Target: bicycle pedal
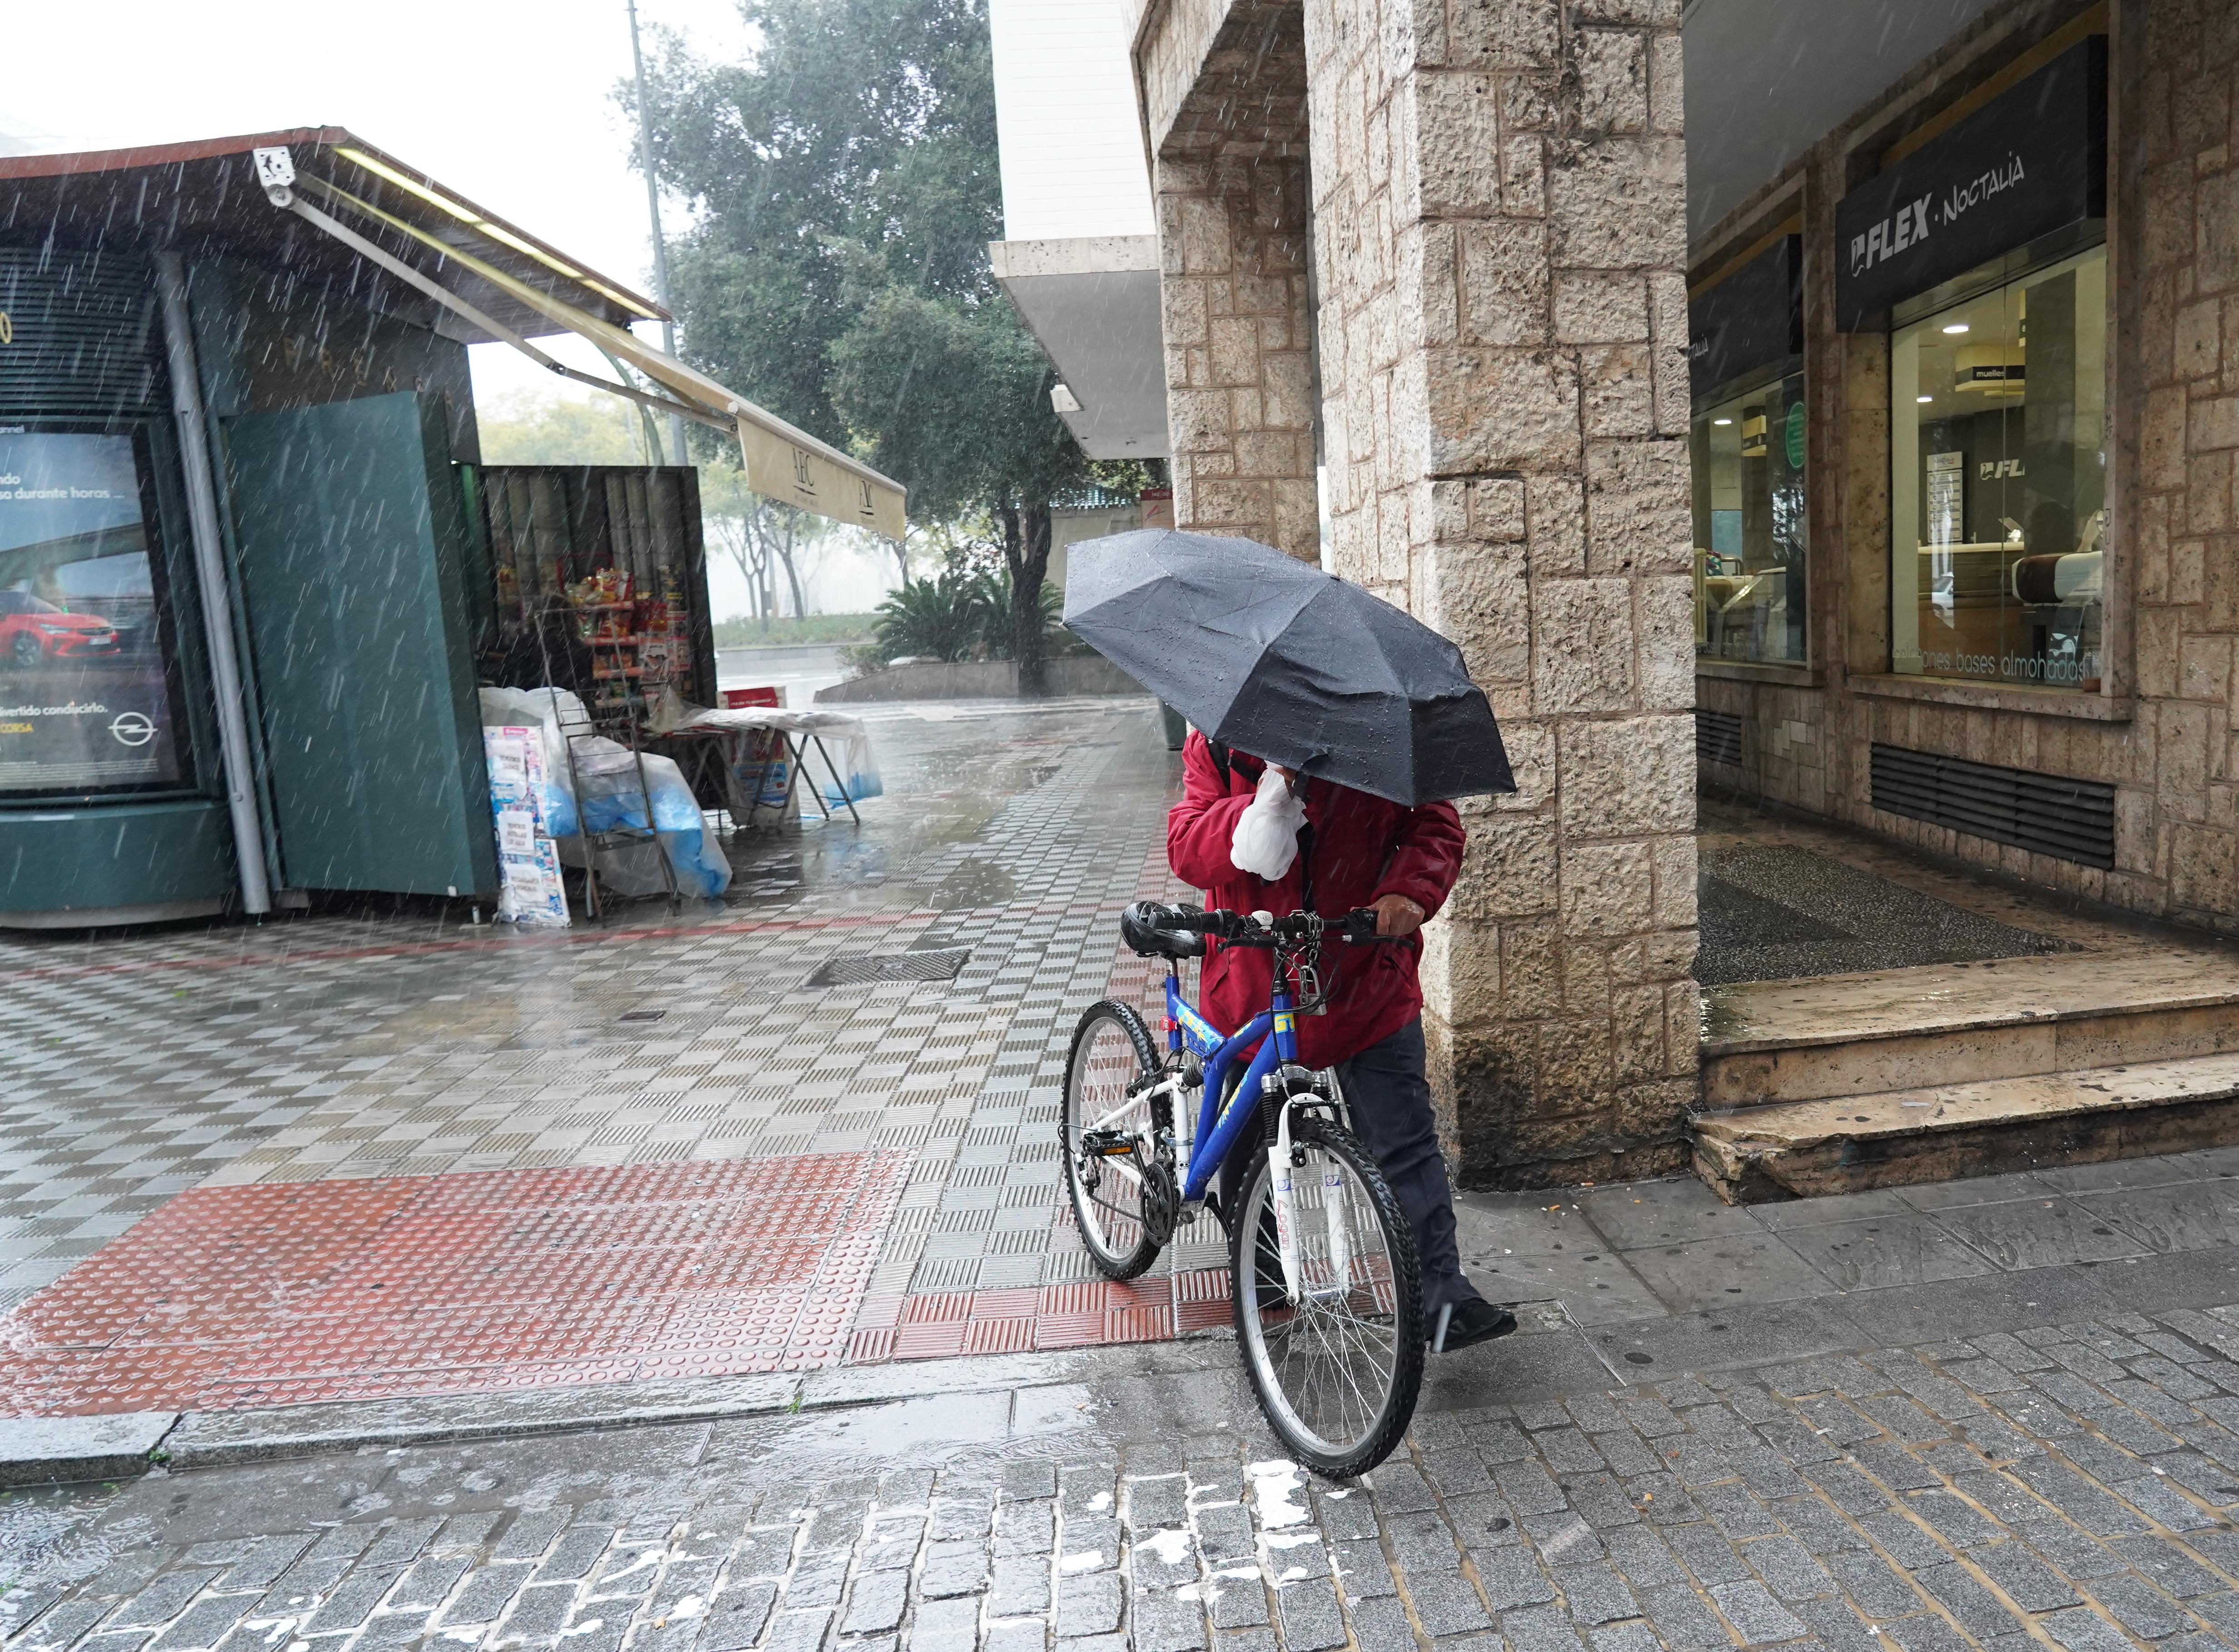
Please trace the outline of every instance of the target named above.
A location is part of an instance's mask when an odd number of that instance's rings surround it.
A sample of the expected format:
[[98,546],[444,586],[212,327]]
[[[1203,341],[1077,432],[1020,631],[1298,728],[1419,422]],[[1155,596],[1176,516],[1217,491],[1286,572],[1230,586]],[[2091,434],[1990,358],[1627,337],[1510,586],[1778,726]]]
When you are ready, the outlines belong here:
[[1081,1152],[1085,1157],[1128,1157],[1133,1153],[1136,1138],[1126,1132],[1113,1131],[1091,1130],[1082,1132]]

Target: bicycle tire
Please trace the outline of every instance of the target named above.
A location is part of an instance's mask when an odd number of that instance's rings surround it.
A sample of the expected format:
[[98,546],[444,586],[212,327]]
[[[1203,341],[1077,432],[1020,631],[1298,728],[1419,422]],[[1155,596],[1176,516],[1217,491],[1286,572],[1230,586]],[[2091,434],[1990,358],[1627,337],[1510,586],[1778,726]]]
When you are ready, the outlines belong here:
[[[1425,1336],[1418,1266],[1411,1231],[1379,1168],[1358,1139],[1334,1124],[1311,1116],[1293,1118],[1293,1148],[1306,1148],[1310,1168],[1318,1152],[1342,1164],[1350,1182],[1346,1210],[1372,1214],[1388,1271],[1391,1307],[1389,1365],[1379,1404],[1367,1408],[1358,1430],[1338,1440],[1313,1431],[1298,1396],[1287,1391],[1277,1368],[1291,1363],[1271,1350],[1271,1327],[1279,1328],[1286,1344],[1312,1317],[1282,1303],[1263,1311],[1259,1304],[1261,1212],[1269,1207],[1271,1146],[1259,1146],[1245,1177],[1230,1238],[1232,1299],[1240,1355],[1263,1415],[1293,1459],[1328,1479],[1351,1479],[1372,1470],[1398,1445],[1412,1422],[1425,1363]],[[1363,1295],[1379,1306],[1373,1258],[1363,1256],[1347,1268],[1349,1280],[1358,1273],[1361,1284],[1338,1296],[1353,1324],[1370,1324],[1349,1305]],[[1301,1232],[1301,1270],[1307,1270],[1312,1235]],[[1299,1227],[1317,1204],[1296,1211]]]
[[[1110,1090],[1114,1073],[1092,1074],[1090,1065],[1108,1065],[1119,1050],[1106,1033],[1115,1034],[1120,1046],[1133,1056],[1134,1070],[1120,1085],[1155,1071],[1159,1065],[1151,1036],[1139,1013],[1128,1005],[1106,998],[1089,1006],[1077,1025],[1068,1057],[1058,1136],[1075,1222],[1094,1266],[1109,1279],[1126,1280],[1140,1275],[1156,1257],[1162,1244],[1143,1217],[1139,1183],[1132,1215],[1120,1198],[1099,1198],[1107,1176],[1114,1184],[1124,1183],[1124,1173],[1099,1164],[1093,1184],[1088,1184],[1079,1139],[1089,1106],[1108,1113],[1114,1098],[1086,1099],[1092,1083],[1100,1091]],[[1148,1100],[1139,1102],[1140,1118],[1127,1120],[1147,1133],[1155,1122]]]

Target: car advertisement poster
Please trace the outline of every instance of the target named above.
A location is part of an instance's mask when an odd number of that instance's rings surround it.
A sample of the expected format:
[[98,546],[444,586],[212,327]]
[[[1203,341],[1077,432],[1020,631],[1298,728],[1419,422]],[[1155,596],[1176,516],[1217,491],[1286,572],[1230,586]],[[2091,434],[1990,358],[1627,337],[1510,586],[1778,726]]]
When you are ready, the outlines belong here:
[[76,793],[179,783],[183,771],[134,439],[128,435],[0,428],[0,795]]

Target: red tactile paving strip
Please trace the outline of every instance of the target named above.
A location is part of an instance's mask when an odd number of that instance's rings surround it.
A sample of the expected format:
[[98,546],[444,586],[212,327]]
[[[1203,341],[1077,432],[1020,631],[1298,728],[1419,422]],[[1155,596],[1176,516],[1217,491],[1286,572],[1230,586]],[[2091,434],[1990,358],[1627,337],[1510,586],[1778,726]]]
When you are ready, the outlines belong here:
[[1156,1340],[1226,1327],[1232,1320],[1226,1269],[1208,1269],[1120,1283],[1100,1280],[1045,1287],[866,1297],[846,1356],[851,1364],[974,1354],[1042,1350]]
[[48,1416],[250,1406],[802,1370],[839,1362],[910,1165],[907,1153],[869,1152],[223,1187],[184,1192],[0,1320],[0,1415]]

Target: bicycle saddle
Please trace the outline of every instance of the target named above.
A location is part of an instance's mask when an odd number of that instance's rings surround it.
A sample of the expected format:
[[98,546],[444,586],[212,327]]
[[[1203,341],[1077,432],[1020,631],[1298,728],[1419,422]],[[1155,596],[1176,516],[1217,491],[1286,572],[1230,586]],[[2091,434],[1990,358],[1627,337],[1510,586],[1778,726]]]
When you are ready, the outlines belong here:
[[1199,909],[1193,907],[1170,907],[1151,902],[1136,902],[1123,910],[1120,921],[1124,943],[1138,956],[1159,956],[1177,959],[1203,957],[1206,938],[1200,933],[1158,927],[1160,919],[1167,914],[1185,912],[1195,916]]

